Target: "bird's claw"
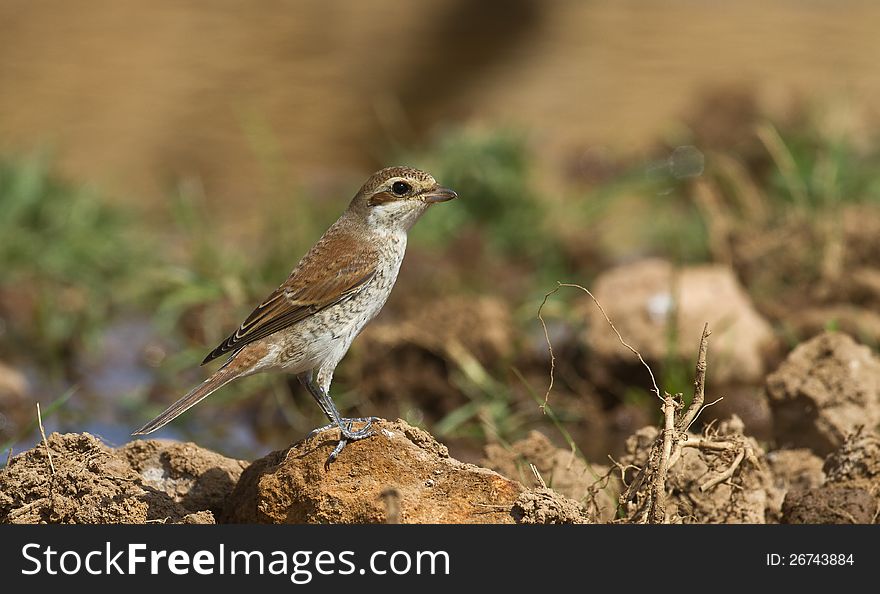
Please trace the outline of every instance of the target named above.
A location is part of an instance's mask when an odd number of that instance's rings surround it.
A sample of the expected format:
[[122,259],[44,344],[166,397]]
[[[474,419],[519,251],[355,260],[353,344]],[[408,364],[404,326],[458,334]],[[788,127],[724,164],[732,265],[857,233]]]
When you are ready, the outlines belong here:
[[[329,470],[329,466],[338,456],[347,444],[351,442],[367,438],[373,435],[372,423],[378,420],[378,417],[366,417],[362,418],[345,418],[339,419],[339,423],[333,423],[316,429],[309,433],[307,439],[327,430],[337,428],[340,430],[340,438],[338,443],[327,459],[324,466],[325,470]],[[352,430],[354,423],[365,423],[364,427],[356,431]]]

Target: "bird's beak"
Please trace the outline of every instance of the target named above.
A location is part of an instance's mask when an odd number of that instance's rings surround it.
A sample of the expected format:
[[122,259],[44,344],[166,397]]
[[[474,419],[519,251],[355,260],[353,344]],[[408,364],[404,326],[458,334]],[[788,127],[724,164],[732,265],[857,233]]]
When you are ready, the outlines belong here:
[[448,201],[456,198],[458,194],[454,191],[444,187],[438,187],[421,195],[422,201],[430,204]]

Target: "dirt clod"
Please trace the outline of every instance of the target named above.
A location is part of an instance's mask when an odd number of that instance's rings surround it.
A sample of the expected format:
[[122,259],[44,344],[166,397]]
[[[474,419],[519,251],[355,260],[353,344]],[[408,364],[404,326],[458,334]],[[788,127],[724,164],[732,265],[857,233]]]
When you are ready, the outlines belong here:
[[788,523],[876,523],[880,512],[880,435],[860,427],[845,438],[844,443],[826,458],[823,467],[826,478],[824,484],[806,489],[794,489],[788,492],[782,507],[782,521]]
[[616,498],[619,492],[619,484],[614,477],[604,480],[609,470],[607,466],[588,464],[569,449],[557,448],[544,434],[533,430],[523,439],[506,448],[498,444],[486,445],[483,465],[506,476],[514,478],[526,485],[535,488],[542,486],[529,468],[529,464],[534,464],[546,485],[563,496],[586,503],[589,509],[598,510],[601,521],[610,521],[616,513]]
[[786,495],[782,510],[784,524],[867,524],[872,522],[876,513],[876,500],[864,489],[834,486],[826,486],[821,488],[791,491]]
[[767,452],[766,461],[773,480],[773,489],[768,490],[769,501],[768,510],[768,522],[779,523],[782,518],[782,508],[785,497],[789,491],[810,489],[821,486],[825,480],[825,475],[822,469],[823,465],[823,460],[808,449],[786,449]]
[[45,449],[38,447],[14,457],[2,474],[2,488],[0,492],[0,520],[4,523],[70,523],[75,524],[138,523],[170,517],[174,520],[183,518],[188,512],[165,496],[143,488],[136,473],[110,449],[90,434],[53,434],[47,440],[53,455],[53,462],[56,472],[52,475]]
[[230,459],[189,442],[184,443],[162,440],[141,440],[131,442],[120,448],[119,453],[125,457],[132,469],[139,474],[144,485],[161,491],[190,511],[208,510],[219,515],[225,501],[247,465],[245,461]]
[[90,434],[64,434],[52,433],[47,440],[55,470],[53,475],[43,443],[12,458],[8,466],[0,471],[0,523],[60,523],[83,524],[128,523],[215,523],[210,508],[217,506],[224,496],[216,479],[220,469],[227,469],[230,482],[237,478],[232,469],[241,470],[241,463],[204,450],[192,444],[180,444],[157,441],[133,442],[115,451]]
[[805,447],[824,457],[843,443],[845,436],[862,424],[874,429],[880,422],[880,360],[872,354],[869,348],[858,344],[845,333],[826,332],[798,346],[776,371],[768,376],[765,387],[773,415],[774,431],[777,443],[783,447]]
[[[327,471],[324,464],[338,437],[338,432],[331,430],[255,461],[242,475],[225,508],[221,521],[237,523],[380,523],[388,521],[390,512],[400,523],[514,523],[510,511],[523,486],[490,470],[461,462],[444,455],[445,450],[425,432],[417,430],[401,420],[394,422],[381,420],[374,423],[376,433],[372,437],[348,445]],[[389,493],[394,493],[392,510],[388,506]]]
[[846,438],[841,447],[826,458],[824,468],[829,483],[844,483],[861,485],[880,494],[880,436],[875,432],[869,432],[860,427]]
[[517,524],[582,524],[595,523],[595,520],[583,506],[551,489],[542,487],[520,493],[510,511]]
[[[712,366],[709,381],[715,385],[732,384],[757,384],[764,378],[764,352],[773,341],[770,325],[758,314],[730,268],[715,265],[688,267],[676,270],[667,260],[651,259],[615,268],[603,274],[596,280],[594,293],[619,331],[649,361],[666,361],[673,346],[677,357],[688,361],[693,355],[693,345],[697,344],[705,321],[713,329]],[[588,305],[589,326],[588,345],[602,365],[613,367],[632,363],[632,353],[621,345],[615,333],[609,331],[603,314],[590,301]],[[676,342],[671,346],[669,322],[674,318]]]

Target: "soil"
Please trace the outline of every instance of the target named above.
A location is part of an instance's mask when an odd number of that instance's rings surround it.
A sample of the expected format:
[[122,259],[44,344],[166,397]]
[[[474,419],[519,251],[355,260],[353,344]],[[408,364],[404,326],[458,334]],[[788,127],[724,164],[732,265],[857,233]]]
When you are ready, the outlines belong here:
[[844,523],[861,524],[870,524],[876,520],[876,499],[863,489],[831,486],[820,489],[798,490],[789,492],[783,505],[783,522],[791,524],[840,524]]
[[[771,321],[784,328],[788,336],[799,341],[810,339],[832,326],[867,344],[878,344],[880,340],[880,317],[877,313],[880,302],[880,274],[877,264],[880,259],[880,225],[873,205],[847,205],[822,215],[831,228],[824,230],[801,214],[791,213],[783,220],[774,222],[772,233],[761,217],[749,221],[735,232],[730,242],[733,268],[754,299],[756,308]],[[829,242],[828,231],[837,238],[837,242]]]
[[[430,523],[518,523],[523,524],[632,522],[631,507],[623,506],[621,518],[614,500],[620,490],[620,468],[627,485],[635,479],[660,431],[648,425],[631,436],[617,467],[590,466],[537,431],[506,448],[494,443],[486,447],[485,468],[457,461],[429,433],[400,421],[379,421],[376,436],[348,446],[327,471],[323,465],[336,440],[332,430],[247,464],[186,443],[152,440],[132,442],[114,450],[90,434],[51,434],[47,440],[51,464],[44,443],[13,457],[0,473],[0,523]],[[704,490],[705,483],[730,467],[734,452],[687,447],[669,471],[667,483],[671,521],[687,523],[877,523],[880,505],[880,435],[859,427],[823,460],[807,448],[763,452],[736,416],[703,435],[704,439],[747,443],[755,457],[747,456],[728,479]],[[535,464],[537,477],[527,465]]]
[[[668,493],[667,507],[672,508],[671,514],[673,521],[685,523],[751,523],[762,524],[768,522],[767,511],[773,500],[773,479],[767,466],[763,452],[754,439],[745,435],[743,423],[738,418],[734,417],[720,424],[713,436],[720,439],[746,441],[756,455],[756,460],[750,461],[746,458],[737,468],[731,478],[705,490],[700,487],[729,468],[735,455],[732,451],[683,447],[680,461],[669,469],[667,484]],[[641,468],[647,465],[652,445],[660,432],[655,426],[647,426],[627,440],[627,454],[619,461],[623,468]],[[628,482],[635,478],[635,472],[630,472],[627,478]]]
[[595,523],[595,519],[583,506],[553,490],[545,487],[540,487],[523,493],[516,499],[510,513],[518,524],[584,524]]
[[826,458],[823,467],[826,479],[823,485],[807,489],[793,490],[786,496],[783,508],[783,521],[789,523],[877,523],[880,512],[880,435],[860,427],[847,436],[843,444]]
[[769,375],[766,382],[766,392],[773,415],[775,440],[779,447],[807,447],[820,456],[825,456],[840,446],[846,435],[863,425],[874,429],[880,422],[880,361],[867,346],[858,344],[846,334],[835,332],[826,332],[798,346],[775,372]]
[[353,360],[345,372],[352,383],[356,383],[362,398],[376,404],[380,415],[401,410],[400,402],[404,402],[419,410],[427,423],[432,424],[468,402],[450,377],[465,359],[471,357],[485,368],[492,368],[513,357],[514,329],[508,304],[500,299],[484,296],[473,298],[457,297],[425,301],[419,300],[402,306],[394,319],[380,319],[368,326],[355,344]]
[[134,442],[115,451],[90,434],[52,434],[47,437],[48,452],[43,444],[13,457],[0,474],[0,523],[65,523],[88,524],[123,523],[214,523],[212,506],[237,480],[245,463],[227,459],[194,445],[157,441]]
[[880,490],[880,436],[875,432],[870,432],[860,427],[848,436],[840,448],[826,458],[823,468],[829,483],[848,484],[864,487],[876,493]]
[[[50,434],[46,442],[13,457],[0,472],[0,523],[581,523],[641,521],[639,470],[648,466],[661,430],[651,422],[630,433],[622,457],[612,457],[613,465],[590,463],[572,449],[555,444],[546,434],[535,430],[509,445],[499,441],[486,445],[480,466],[459,461],[430,434],[403,421],[378,420],[374,437],[348,445],[328,469],[324,463],[336,443],[337,431],[326,431],[250,463],[231,459],[191,443],[156,440],[134,441],[114,449],[88,433]],[[876,523],[880,514],[880,360],[867,348],[841,332],[826,332],[798,346],[766,380],[764,394],[771,430],[770,438],[758,441],[751,433],[750,424],[734,414],[687,438],[712,447],[685,446],[667,472],[665,511],[669,521],[685,523]],[[394,339],[394,345],[448,352],[452,341],[436,332],[429,338]],[[485,358],[503,357],[503,340],[484,339],[459,345]],[[555,402],[561,411],[576,404],[575,391]],[[608,424],[615,411],[589,410]],[[636,481],[635,492],[620,503],[621,492]]]
[[581,502],[602,521],[609,521],[615,518],[617,497],[620,491],[619,482],[609,475],[609,466],[595,464],[589,464],[569,449],[557,448],[544,434],[533,430],[527,437],[506,447],[499,444],[486,445],[483,465],[509,477],[514,477],[534,489],[543,486],[528,465],[533,464],[546,485],[565,497]]

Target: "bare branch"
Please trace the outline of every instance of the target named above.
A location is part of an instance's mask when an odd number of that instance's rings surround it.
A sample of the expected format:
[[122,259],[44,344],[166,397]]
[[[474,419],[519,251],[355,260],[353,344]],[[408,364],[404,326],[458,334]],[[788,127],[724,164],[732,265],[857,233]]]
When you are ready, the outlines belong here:
[[652,503],[650,518],[653,523],[668,523],[665,501],[666,497],[666,482],[676,429],[675,428],[675,412],[678,407],[673,396],[667,393],[664,399],[663,409],[665,421],[663,433],[663,444],[659,467],[653,478],[651,485],[652,495]]
[[558,292],[562,285],[557,280],[557,287],[553,290],[545,294],[542,302],[538,309],[537,317],[542,326],[550,357],[549,383],[544,398],[544,402],[539,406],[544,413],[548,402],[550,393],[554,385],[555,367],[555,355],[552,346],[547,327],[542,315],[543,309],[547,302],[550,296]]
[[694,394],[692,402],[677,423],[676,428],[680,431],[685,431],[692,423],[702,408],[705,396],[705,380],[707,368],[707,360],[708,338],[711,333],[708,328],[708,321],[704,326],[700,341],[694,381]]

